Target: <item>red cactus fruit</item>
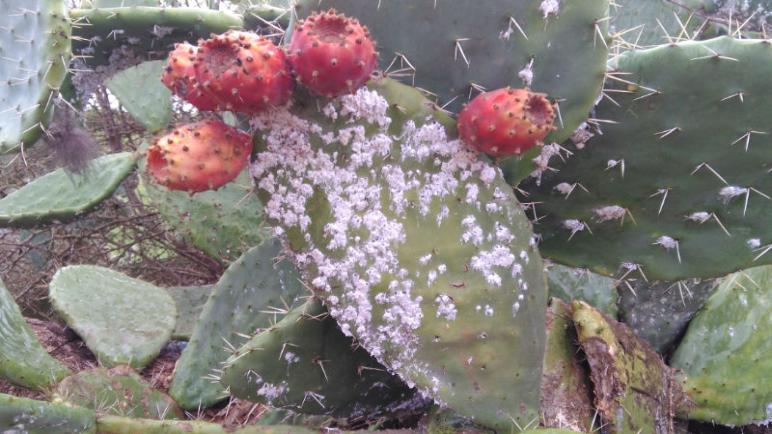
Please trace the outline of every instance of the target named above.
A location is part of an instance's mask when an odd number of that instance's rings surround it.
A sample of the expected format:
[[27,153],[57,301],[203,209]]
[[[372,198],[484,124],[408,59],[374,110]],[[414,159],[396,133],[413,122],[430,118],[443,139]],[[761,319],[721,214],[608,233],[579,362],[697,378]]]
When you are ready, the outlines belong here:
[[461,112],[458,119],[459,136],[469,145],[481,152],[497,157],[517,155],[540,143],[554,129],[555,109],[545,94],[531,92],[527,89],[504,88],[481,94],[473,99]]
[[197,84],[193,64],[195,60],[197,52],[197,47],[187,43],[175,44],[175,49],[169,54],[168,58],[167,65],[162,76],[162,81],[174,94],[179,96],[189,102],[200,110],[213,110],[217,104],[208,96],[204,94]]
[[377,63],[377,54],[368,30],[355,19],[339,14],[334,10],[315,14],[298,24],[293,33],[289,51],[290,62],[299,82],[317,94],[332,97],[354,92],[367,82]]
[[199,122],[177,127],[169,134],[162,137],[148,149],[147,160],[148,171],[158,183],[170,189],[187,191],[192,193],[216,189],[236,178],[246,165],[253,146],[251,136],[218,120],[206,120]]
[[285,105],[290,99],[294,86],[286,56],[274,43],[251,32],[229,31],[207,40],[200,41],[194,65],[197,81],[205,93],[216,101],[219,109],[248,113],[257,113],[272,107]]

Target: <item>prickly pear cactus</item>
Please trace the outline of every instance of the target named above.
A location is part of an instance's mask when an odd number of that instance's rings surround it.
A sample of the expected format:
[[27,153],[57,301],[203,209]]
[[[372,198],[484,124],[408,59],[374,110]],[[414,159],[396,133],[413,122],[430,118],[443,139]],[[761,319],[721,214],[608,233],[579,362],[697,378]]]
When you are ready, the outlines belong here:
[[0,9],[4,12],[0,18],[0,26],[3,30],[0,34],[0,80],[3,84],[0,89],[0,154],[18,151],[23,146],[31,146],[37,139],[52,115],[57,92],[65,77],[71,53],[70,31],[71,27],[64,0],[1,0]]
[[127,176],[133,171],[135,164],[135,157],[132,153],[124,152],[100,157],[90,162],[84,173],[80,174],[71,173],[63,167],[38,178],[0,200],[0,226],[27,227],[58,220],[69,220],[87,212],[109,197]]
[[175,42],[194,41],[201,37],[207,37],[212,33],[220,33],[230,29],[243,28],[243,18],[230,12],[191,7],[174,7],[170,8],[141,6],[121,7],[70,9],[70,16],[75,24],[73,33],[77,38],[73,45],[73,51],[78,54],[87,55],[87,63],[92,66],[107,62],[114,49],[125,45],[143,54],[166,53],[172,48]]
[[241,344],[258,330],[268,328],[293,306],[295,299],[306,292],[299,278],[297,270],[290,262],[281,257],[281,243],[275,239],[268,239],[260,245],[249,250],[230,266],[216,284],[197,322],[188,345],[178,361],[169,392],[183,408],[191,410],[210,406],[227,397],[225,387],[218,382],[222,365]]
[[252,169],[268,218],[289,241],[293,258],[346,334],[352,336],[380,362],[426,394],[489,427],[508,431],[537,418],[544,337],[546,294],[543,268],[528,222],[499,171],[452,137],[449,121],[416,90],[388,79],[373,81],[370,87],[331,103],[310,98],[298,99],[293,111],[280,110],[252,119],[260,142]]
[[0,279],[0,344],[0,377],[15,384],[32,389],[41,389],[52,386],[70,373],[69,369],[50,356],[38,341],[35,335],[24,319],[19,308],[11,294]]
[[195,326],[213,290],[213,285],[206,285],[202,286],[172,287],[166,289],[169,294],[174,300],[178,316],[172,336],[172,339],[183,340],[189,340],[193,332]]
[[273,426],[249,426],[237,429],[227,428],[216,424],[200,421],[176,421],[130,418],[114,416],[100,416],[97,421],[98,434],[314,434],[319,431],[296,426],[279,425]]
[[162,84],[158,78],[163,72],[166,62],[161,60],[144,62],[119,72],[108,79],[105,84],[109,91],[118,99],[125,110],[146,129],[151,132],[156,132],[167,126],[171,119],[172,113],[171,92]]
[[154,359],[170,339],[176,319],[175,303],[164,289],[106,268],[88,265],[73,265],[59,269],[52,279],[49,288],[49,297],[54,309],[67,324],[78,333],[103,366],[110,367],[127,363],[136,368],[142,368]]
[[52,397],[53,402],[62,402],[74,407],[88,408],[102,414],[159,419],[178,419],[185,416],[179,407],[169,396],[158,390],[154,389],[142,379],[139,375],[126,365],[122,365],[111,369],[97,368],[82,371],[65,379],[58,384]]
[[661,357],[640,340],[623,324],[604,317],[601,313],[582,301],[573,301],[573,318],[580,344],[589,363],[595,396],[595,406],[603,421],[606,431],[612,434],[669,434],[674,432],[672,417],[676,409],[686,405],[688,401],[675,378],[673,370],[665,364]]
[[87,409],[17,397],[4,394],[0,394],[0,429],[4,433],[45,434],[96,434],[96,424],[94,412]]
[[301,19],[316,10],[325,10],[332,7],[359,20],[369,28],[378,44],[381,67],[403,81],[437,95],[440,104],[455,112],[476,92],[483,88],[490,90],[510,85],[514,87],[528,86],[559,101],[561,115],[558,130],[549,137],[555,141],[565,140],[586,117],[599,92],[604,75],[608,47],[605,39],[608,11],[608,0],[589,0],[584,2],[529,0],[489,0],[482,6],[477,0],[405,0],[393,1],[329,0],[299,0],[296,9]]
[[691,322],[683,339],[671,359],[672,366],[681,369],[685,375],[684,388],[697,405],[688,414],[688,418],[727,425],[768,424],[772,421],[772,378],[769,374],[772,370],[772,340],[769,335],[772,325],[772,265],[749,269],[727,276]]
[[603,134],[591,139],[584,150],[578,150],[564,163],[556,160],[553,171],[544,173],[540,186],[535,182],[527,186],[539,220],[544,255],[571,266],[588,267],[604,275],[629,274],[654,280],[676,280],[692,277],[714,277],[749,266],[772,263],[772,231],[767,218],[772,212],[772,177],[768,176],[772,159],[772,132],[767,114],[772,81],[758,79],[772,68],[772,44],[766,40],[739,40],[723,37],[705,41],[688,41],[622,54],[612,64],[607,87],[618,105],[603,101],[598,108],[596,116],[616,123],[602,125]]
[[578,300],[585,301],[605,314],[613,318],[617,318],[617,300],[618,296],[615,279],[596,274],[585,269],[576,269],[552,263],[546,270],[549,295],[567,302]]
[[331,318],[320,301],[313,298],[290,312],[274,326],[257,334],[226,361],[221,381],[233,396],[276,407],[283,407],[310,414],[325,414],[357,420],[372,420],[379,415],[390,413],[402,407],[407,410],[414,410],[408,402],[414,399],[413,407],[421,408],[421,400],[395,376],[391,374],[361,347],[356,349],[352,340],[341,333],[335,320]]

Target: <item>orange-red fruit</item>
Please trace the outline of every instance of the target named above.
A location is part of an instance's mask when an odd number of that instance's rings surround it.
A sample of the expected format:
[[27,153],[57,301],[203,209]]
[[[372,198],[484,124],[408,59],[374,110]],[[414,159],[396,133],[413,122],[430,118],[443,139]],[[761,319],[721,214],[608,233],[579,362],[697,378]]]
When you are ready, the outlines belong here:
[[540,143],[554,128],[555,110],[551,102],[547,99],[545,94],[531,92],[527,89],[518,89],[504,88],[481,94],[473,99],[462,111],[458,119],[459,136],[468,144],[481,152],[497,157],[517,155]]
[[249,113],[257,113],[273,107],[282,106],[288,102],[294,89],[294,83],[285,53],[269,40],[250,32],[236,31],[230,31],[199,42],[194,65],[196,80],[203,92],[215,101],[218,109]]
[[334,10],[315,14],[298,24],[293,33],[289,51],[290,62],[299,82],[318,95],[333,97],[353,92],[366,83],[377,64],[377,54],[368,30],[355,19],[339,14]]
[[162,76],[162,81],[174,94],[179,96],[192,104],[201,110],[212,110],[216,107],[216,103],[211,98],[204,94],[197,84],[193,65],[197,54],[197,47],[187,43],[175,44],[175,49],[169,54],[168,58],[167,65]]
[[177,127],[170,133],[160,138],[148,149],[147,160],[148,171],[158,183],[170,189],[187,191],[192,193],[216,189],[233,180],[245,167],[249,159],[252,148],[252,137],[248,134],[229,126],[218,120],[207,120]]

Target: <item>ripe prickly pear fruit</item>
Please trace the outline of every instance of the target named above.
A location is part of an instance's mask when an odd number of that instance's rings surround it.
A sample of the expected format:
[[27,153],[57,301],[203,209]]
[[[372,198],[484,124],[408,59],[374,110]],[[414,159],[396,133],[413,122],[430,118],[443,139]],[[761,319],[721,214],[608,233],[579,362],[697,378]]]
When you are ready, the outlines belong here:
[[175,45],[175,49],[168,55],[168,62],[161,79],[165,86],[171,90],[174,94],[179,96],[189,102],[200,110],[212,110],[216,108],[217,104],[208,96],[204,94],[198,85],[195,75],[195,70],[193,66],[197,52],[197,47],[187,43],[180,43]]
[[298,24],[293,33],[289,51],[290,62],[299,82],[315,93],[323,96],[332,97],[354,92],[367,82],[377,63],[377,55],[374,44],[366,27],[362,26],[356,19],[347,17],[332,10],[315,14]]
[[199,42],[194,68],[197,82],[205,93],[216,101],[217,109],[248,113],[258,113],[270,108],[285,105],[291,97],[294,87],[294,83],[285,53],[271,41],[251,32],[229,31],[223,34]]
[[249,159],[253,145],[251,136],[218,120],[206,120],[191,124],[179,126],[170,133],[162,137],[148,149],[147,162],[148,171],[158,183],[170,189],[187,191],[192,193],[216,189],[236,178],[246,165]]
[[535,93],[527,89],[503,88],[479,95],[466,105],[459,116],[458,127],[460,137],[469,145],[481,152],[497,157],[504,157],[519,154],[538,144],[554,129],[555,109],[544,93]]

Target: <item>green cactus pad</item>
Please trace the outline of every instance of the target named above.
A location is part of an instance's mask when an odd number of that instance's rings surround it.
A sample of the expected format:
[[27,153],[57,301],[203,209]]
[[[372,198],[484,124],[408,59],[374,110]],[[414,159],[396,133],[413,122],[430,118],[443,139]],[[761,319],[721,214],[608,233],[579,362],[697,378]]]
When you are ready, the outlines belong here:
[[73,52],[89,56],[86,60],[89,65],[106,63],[113,50],[125,45],[148,55],[155,53],[157,57],[162,57],[173,48],[174,43],[185,41],[195,42],[200,38],[208,38],[211,33],[221,33],[231,29],[243,27],[243,18],[229,12],[190,7],[175,7],[171,8],[138,6],[130,7],[70,9],[70,16],[74,24],[73,34],[78,38],[73,43]]
[[338,417],[369,420],[380,414],[387,414],[414,397],[415,391],[407,388],[401,380],[391,374],[361,347],[355,349],[352,339],[343,335],[320,301],[311,299],[294,309],[273,327],[256,335],[226,361],[221,381],[235,397],[276,407],[285,407],[299,412],[311,414],[327,414]]
[[543,357],[546,293],[543,265],[532,238],[531,227],[499,170],[449,136],[444,125],[453,123],[416,90],[389,79],[372,81],[371,87],[332,102],[298,97],[293,112],[275,111],[252,119],[260,140],[252,169],[268,218],[287,236],[292,256],[346,334],[352,336],[380,362],[431,397],[483,425],[507,431],[538,418],[539,388]]
[[547,311],[546,329],[547,333],[544,366],[542,377],[542,395],[541,402],[542,424],[549,427],[569,428],[580,431],[590,431],[590,424],[594,416],[593,397],[588,373],[577,358],[578,349],[576,332],[572,320],[571,306],[559,299],[552,299]]
[[178,316],[172,336],[172,339],[183,340],[189,340],[192,335],[194,328],[213,289],[213,285],[207,285],[203,286],[175,287],[166,288],[170,296],[174,299]]
[[641,279],[620,284],[620,296],[619,300],[620,320],[625,323],[640,337],[646,341],[657,352],[663,354],[671,350],[673,345],[683,334],[689,322],[700,307],[714,291],[718,284],[718,279],[691,279],[675,282],[646,282]]
[[622,0],[615,2],[617,6],[611,7],[611,24],[612,34],[619,33],[624,41],[632,48],[637,48],[668,43],[685,39],[690,39],[699,28],[703,36],[707,26],[702,26],[704,19],[696,16],[691,17],[687,9],[667,0]]
[[572,304],[574,322],[582,349],[589,363],[595,396],[595,406],[602,418],[607,431],[612,434],[654,434],[673,431],[672,411],[688,401],[674,376],[673,372],[656,353],[640,340],[624,325],[606,317],[589,305],[575,300]]
[[0,279],[0,335],[0,377],[14,384],[33,389],[41,389],[54,385],[66,376],[70,374],[69,370],[48,354],[39,342],[32,330],[26,322],[12,296]]
[[11,434],[96,434],[96,423],[93,411],[87,409],[17,397],[0,393],[0,432]]
[[684,388],[697,404],[688,414],[688,418],[728,425],[744,425],[754,423],[769,424],[772,419],[772,378],[769,374],[772,370],[772,339],[769,335],[772,328],[772,265],[749,269],[727,276],[691,322],[684,337],[670,361],[671,365],[682,370],[686,376]]
[[566,302],[577,300],[585,301],[605,314],[613,318],[618,317],[616,280],[582,269],[576,269],[556,264],[547,267],[547,280],[550,297],[558,298]]
[[112,94],[116,97],[127,112],[144,127],[151,132],[156,132],[166,127],[170,122],[172,113],[171,98],[171,93],[160,80],[166,63],[165,59],[156,61],[148,61],[119,72],[107,80],[105,84]]
[[[550,2],[538,0],[487,0],[483,8],[478,0],[407,0],[393,1],[329,0],[299,0],[297,7],[298,15],[303,18],[312,12],[332,7],[359,20],[369,28],[378,45],[381,69],[395,71],[402,81],[436,94],[441,105],[449,104],[448,109],[455,112],[467,101],[473,84],[491,90],[507,86],[523,87],[525,82],[518,76],[532,60],[532,89],[559,101],[562,122],[548,140],[564,141],[585,119],[599,93],[604,76],[607,51],[605,38],[608,9],[608,0],[589,0],[581,2]],[[553,14],[550,5],[560,5]]]
[[49,297],[56,312],[80,336],[102,365],[112,367],[121,364],[128,364],[136,368],[142,368],[153,360],[170,339],[176,318],[175,302],[164,289],[106,268],[88,265],[74,265],[60,268],[52,279],[49,288]]
[[111,369],[97,368],[82,371],[63,380],[56,388],[53,395],[53,401],[66,403],[70,406],[88,408],[94,410],[101,415],[111,415],[158,419],[174,419],[183,418],[183,412],[169,396],[151,387],[136,373],[125,364]]
[[0,66],[0,113],[0,155],[20,150],[22,146],[32,146],[51,117],[56,93],[64,79],[71,54],[70,33],[71,29],[64,0],[3,0],[0,4],[3,13],[0,17],[0,55],[2,59]]
[[187,239],[191,243],[211,257],[227,264],[237,259],[252,246],[258,245],[269,236],[269,230],[255,216],[261,215],[263,207],[256,195],[250,193],[252,188],[249,176],[246,171],[239,175],[236,179],[217,190],[198,193],[192,196],[185,192],[169,190],[148,180],[145,170],[141,170],[141,184],[138,190],[140,197],[156,209],[168,224]]
[[31,182],[0,200],[0,226],[26,227],[58,220],[64,220],[76,217],[90,210],[110,196],[119,185],[134,169],[135,157],[130,153],[119,153],[103,156],[92,161],[82,175],[71,173],[64,169],[58,169]]
[[541,429],[528,430],[521,433],[523,434],[582,434],[578,432],[565,429],[540,428]]
[[226,428],[220,425],[201,421],[162,421],[150,419],[143,419],[114,416],[100,416],[97,420],[98,434],[318,434],[318,431],[307,429],[302,427],[281,425],[271,426],[249,426],[237,429]]
[[724,37],[706,41],[681,43],[625,53],[617,59],[610,74],[623,82],[610,79],[608,86],[616,90],[613,97],[620,106],[602,101],[595,116],[618,123],[602,125],[603,134],[590,139],[584,150],[578,150],[565,163],[555,162],[555,172],[545,172],[540,186],[530,184],[528,201],[536,203],[543,253],[556,261],[609,275],[624,274],[656,280],[672,281],[694,277],[715,277],[752,265],[772,263],[768,248],[772,243],[772,230],[768,217],[772,212],[772,178],[769,174],[772,157],[772,132],[767,114],[772,81],[757,79],[772,68],[772,43],[759,40],[736,40]]
[[183,408],[190,410],[209,407],[226,397],[225,388],[211,378],[235,349],[257,330],[270,327],[281,315],[281,310],[286,309],[305,291],[294,266],[287,261],[279,259],[282,250],[280,241],[270,238],[259,246],[249,250],[229,267],[215,286],[194,329],[189,343],[177,363],[173,380],[169,392]]

